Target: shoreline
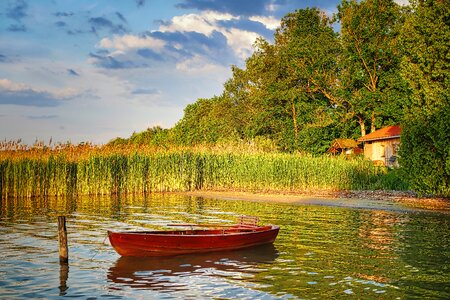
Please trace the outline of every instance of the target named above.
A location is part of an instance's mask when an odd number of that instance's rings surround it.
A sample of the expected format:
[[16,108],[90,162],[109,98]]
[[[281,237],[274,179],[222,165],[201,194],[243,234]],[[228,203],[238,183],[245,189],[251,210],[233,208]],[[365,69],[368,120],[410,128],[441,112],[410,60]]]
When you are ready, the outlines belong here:
[[223,200],[239,200],[257,202],[283,203],[297,205],[312,205],[342,207],[350,208],[395,211],[405,212],[424,211],[450,213],[450,199],[446,198],[419,198],[413,192],[397,191],[341,191],[337,192],[329,191],[319,191],[300,193],[280,193],[229,191],[194,191],[177,193],[189,196]]

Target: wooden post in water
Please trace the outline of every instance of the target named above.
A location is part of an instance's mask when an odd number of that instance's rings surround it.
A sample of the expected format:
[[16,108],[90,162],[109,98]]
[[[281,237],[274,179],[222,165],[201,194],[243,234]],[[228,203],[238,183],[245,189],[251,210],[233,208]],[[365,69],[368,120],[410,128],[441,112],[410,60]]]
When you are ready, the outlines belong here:
[[67,264],[68,262],[68,247],[67,238],[66,221],[65,216],[58,216],[58,227],[59,247],[59,256],[60,264]]
[[68,289],[67,282],[69,274],[69,264],[67,263],[60,263],[60,283],[59,288],[60,292],[59,295],[61,296],[65,296]]

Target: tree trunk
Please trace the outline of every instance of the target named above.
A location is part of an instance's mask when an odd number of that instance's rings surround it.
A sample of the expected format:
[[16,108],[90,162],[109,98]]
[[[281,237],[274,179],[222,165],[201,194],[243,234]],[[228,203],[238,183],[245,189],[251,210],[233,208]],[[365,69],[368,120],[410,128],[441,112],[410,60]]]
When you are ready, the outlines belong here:
[[294,129],[294,133],[296,140],[298,137],[298,128],[297,119],[296,119],[297,117],[295,105],[295,102],[292,102],[292,116]]
[[366,134],[366,130],[364,120],[361,116],[358,116],[358,124],[359,122],[361,132],[361,136],[365,136]]
[[371,132],[374,132],[376,130],[375,123],[375,115],[374,111],[372,111],[371,120]]

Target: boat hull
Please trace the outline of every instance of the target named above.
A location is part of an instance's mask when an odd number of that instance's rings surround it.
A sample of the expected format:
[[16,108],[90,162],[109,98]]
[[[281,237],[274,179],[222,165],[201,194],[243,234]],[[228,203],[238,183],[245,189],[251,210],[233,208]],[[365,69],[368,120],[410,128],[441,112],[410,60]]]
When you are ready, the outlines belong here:
[[122,256],[170,256],[183,254],[222,251],[247,248],[260,245],[273,243],[278,235],[279,227],[271,225],[269,226],[250,226],[221,229],[199,230],[169,231],[129,232],[116,232],[108,231],[109,240],[114,249]]

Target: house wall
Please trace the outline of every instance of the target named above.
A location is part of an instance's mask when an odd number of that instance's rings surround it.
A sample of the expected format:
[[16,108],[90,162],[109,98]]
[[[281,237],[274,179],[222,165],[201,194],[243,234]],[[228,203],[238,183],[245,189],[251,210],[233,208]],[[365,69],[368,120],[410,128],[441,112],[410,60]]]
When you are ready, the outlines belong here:
[[381,165],[390,166],[398,166],[398,162],[396,158],[400,142],[400,138],[394,138],[392,139],[388,139],[365,142],[364,147],[364,156],[369,159]]

